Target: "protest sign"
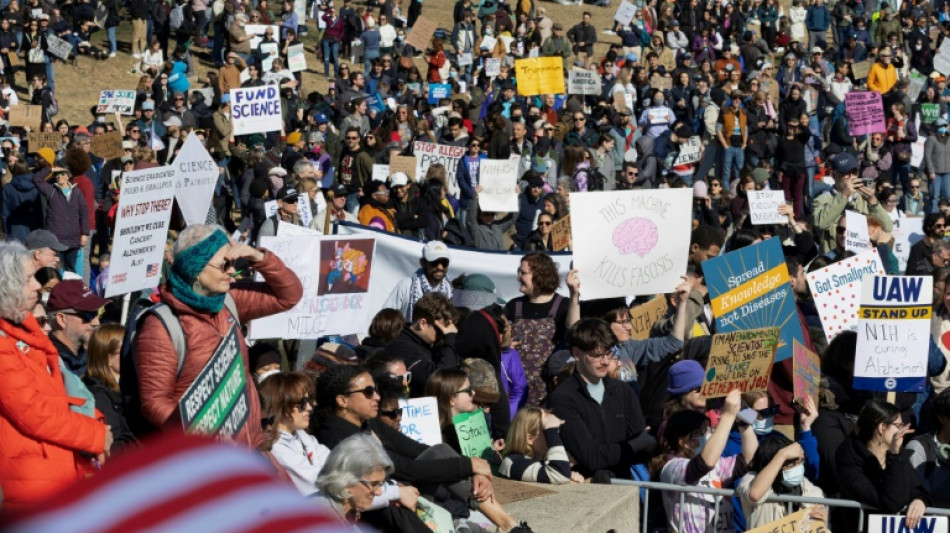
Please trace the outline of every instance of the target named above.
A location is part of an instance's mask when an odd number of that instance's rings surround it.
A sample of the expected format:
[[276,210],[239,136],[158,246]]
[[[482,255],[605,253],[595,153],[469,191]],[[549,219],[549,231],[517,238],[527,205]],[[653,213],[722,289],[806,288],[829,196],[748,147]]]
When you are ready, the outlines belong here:
[[374,164],[372,171],[372,180],[387,183],[390,173],[390,165]]
[[558,57],[538,57],[540,58],[519,59],[515,60],[515,72],[518,94],[522,96],[532,96],[544,94],[562,94],[566,93],[564,81],[564,70],[562,58]]
[[551,232],[552,236],[552,251],[561,251],[571,247],[571,229],[570,214],[568,214],[559,219],[553,224]]
[[105,294],[107,298],[157,286],[159,281],[175,190],[176,172],[170,165],[126,172],[122,176],[121,192],[117,208],[108,283]]
[[940,104],[921,104],[920,113],[921,118],[923,123],[930,124],[934,122],[939,118],[940,112]]
[[187,225],[204,223],[210,209],[215,187],[219,176],[219,168],[197,135],[189,135],[185,141],[174,161],[173,165],[177,172],[176,199]]
[[233,324],[213,354],[199,374],[181,397],[178,403],[183,427],[186,432],[212,436],[222,439],[231,439],[239,433],[249,419],[250,407],[248,402],[246,373],[239,339],[237,333],[237,324]]
[[700,136],[693,136],[688,139],[688,141],[680,146],[680,151],[673,163],[673,166],[676,166],[692,164],[701,161],[703,150],[702,142]]
[[668,304],[665,295],[660,295],[647,302],[632,308],[629,310],[632,325],[631,338],[635,340],[644,340],[650,337],[650,331],[656,321],[665,315],[668,310]]
[[457,171],[460,158],[464,155],[466,148],[419,141],[415,141],[414,146],[415,163],[416,163],[414,176],[417,181],[424,180],[429,167],[433,164],[438,163],[444,165],[446,172],[446,180],[449,192],[456,196],[460,193],[457,178]]
[[63,141],[63,136],[60,132],[45,133],[34,131],[30,131],[27,138],[28,144],[28,149],[31,154],[42,148],[47,147],[57,151],[61,148]]
[[745,392],[767,389],[774,356],[779,342],[779,327],[774,327],[735,331],[713,335],[710,351],[700,392],[704,398],[715,398],[727,396],[729,392],[735,389]]
[[416,441],[432,446],[442,442],[441,430],[439,420],[437,399],[433,397],[422,397],[399,400],[399,406],[402,410],[402,417],[400,423],[400,432]]
[[[302,226],[308,227],[312,219],[312,213],[308,195],[299,193],[297,203],[298,208],[297,213]],[[277,200],[273,200],[265,202],[265,211],[268,217],[275,216],[278,212]]]
[[429,45],[431,39],[437,28],[436,22],[424,16],[419,16],[415,21],[408,36],[406,38],[405,43],[408,44],[421,51],[426,49]]
[[852,72],[855,79],[867,79],[872,63],[870,60],[865,60],[865,61],[853,63],[852,66]]
[[275,40],[280,37],[280,29],[278,25],[250,24],[246,24],[244,28],[247,35],[251,36],[250,45],[251,50],[255,50],[259,47],[268,28],[272,30],[272,34]]
[[870,250],[842,260],[807,274],[806,279],[814,299],[826,338],[829,341],[842,331],[857,331],[858,317],[858,307],[864,280],[868,280],[875,275],[885,274],[885,269],[877,250]]
[[479,457],[487,460],[491,458],[493,451],[491,447],[491,439],[484,413],[480,408],[473,412],[456,414],[452,420],[458,439],[462,455],[468,457]]
[[792,340],[804,341],[780,238],[775,237],[704,261],[701,266],[708,288],[718,333],[776,326],[781,328],[780,343],[774,359],[778,362],[792,356]]
[[818,395],[820,376],[820,357],[814,352],[808,349],[797,341],[793,341],[793,398],[800,405],[805,405],[805,398],[811,398],[815,406],[818,407]]
[[501,59],[499,58],[487,58],[485,61],[485,74],[490,77],[494,77],[500,75]]
[[636,13],[637,9],[635,4],[627,0],[622,0],[615,13],[614,20],[625,26],[629,25]]
[[893,229],[891,233],[894,240],[893,247],[893,253],[898,259],[899,272],[906,272],[907,264],[911,247],[923,238],[923,217],[902,217],[893,222]]
[[390,158],[389,175],[393,175],[397,172],[402,172],[408,175],[411,180],[415,180],[416,172],[416,156],[393,156]]
[[933,60],[933,65],[935,69],[945,76],[950,75],[950,42],[944,40]]
[[290,71],[294,73],[304,71],[307,69],[307,65],[305,55],[304,45],[302,43],[290,46],[287,49],[287,66]]
[[517,187],[519,159],[505,159],[501,160],[489,159],[482,159],[479,168],[479,182],[481,190],[478,195],[479,209],[484,212],[509,213],[519,211],[518,191]]
[[854,366],[854,389],[885,391],[923,392],[925,386],[930,342],[930,321],[932,314],[933,276],[896,276],[876,275],[863,283],[859,315],[857,344]]
[[748,529],[746,533],[827,533],[828,529],[824,521],[813,519],[809,517],[810,509],[804,508],[783,518],[752,529]]
[[234,135],[242,135],[282,130],[283,125],[282,120],[280,97],[277,86],[266,86],[230,89],[231,105],[231,115]]
[[73,45],[70,43],[52,34],[46,35],[47,47],[47,52],[60,59],[67,61],[69,58],[73,50]]
[[473,64],[473,57],[471,52],[464,52],[457,54],[457,63],[459,67],[471,65]]
[[786,205],[785,193],[781,191],[774,191],[758,190],[747,192],[751,222],[754,225],[783,224],[788,224],[788,217],[778,212],[779,207]]
[[868,520],[868,533],[948,533],[948,518],[945,516],[923,516],[918,523],[916,528],[908,528],[905,521],[905,515],[892,515],[870,514]]
[[908,87],[908,94],[912,101],[917,101],[920,93],[927,84],[927,78],[925,77],[915,70],[912,70],[910,76],[910,81]]
[[40,128],[42,121],[42,106],[38,105],[34,105],[18,104],[20,105],[11,106],[7,117],[10,125],[14,126],[29,127],[35,130]]
[[136,91],[132,90],[105,90],[100,93],[99,101],[96,110],[96,114],[113,114],[118,111],[121,115],[132,115],[134,111],[136,95]]
[[312,230],[306,227],[295,224],[279,221],[278,223],[276,235],[281,237],[314,236],[323,235],[318,231]]
[[850,91],[845,98],[846,110],[849,126],[849,131],[852,136],[858,136],[873,133],[885,133],[885,117],[880,93],[873,91]]
[[430,83],[428,86],[428,95],[427,100],[430,105],[437,105],[441,100],[450,98],[451,94],[451,84],[443,83]]
[[924,151],[927,137],[919,134],[917,140],[911,143],[911,151],[912,155],[911,160],[911,166],[916,167],[920,167],[924,157]]
[[579,272],[584,289],[581,294],[582,300],[670,292],[681,282],[681,275],[686,271],[691,225],[692,193],[690,189],[657,189],[646,190],[571,193],[570,198],[572,217],[572,247],[575,254],[575,267]]
[[479,49],[493,51],[497,43],[497,38],[489,35],[484,35],[481,39],[479,43]]
[[261,246],[276,254],[299,278],[303,286],[303,297],[295,307],[285,312],[252,321],[248,337],[252,339],[271,338],[300,339],[315,339],[328,334],[361,332],[366,315],[373,314],[367,294],[372,286],[372,274],[377,270],[375,264],[375,239],[371,237],[329,236],[290,236],[261,237]]
[[593,95],[601,95],[601,77],[598,72],[584,69],[571,69],[568,73],[569,77],[568,90],[568,94]]
[[869,235],[866,215],[852,211],[846,211],[846,223],[845,250],[859,253],[873,249]]
[[654,74],[650,79],[650,87],[655,90],[668,90],[672,88],[673,81],[672,77],[659,75],[660,74]]
[[120,157],[126,154],[122,145],[122,136],[120,132],[115,131],[91,137],[91,144],[90,151],[94,154],[107,160]]

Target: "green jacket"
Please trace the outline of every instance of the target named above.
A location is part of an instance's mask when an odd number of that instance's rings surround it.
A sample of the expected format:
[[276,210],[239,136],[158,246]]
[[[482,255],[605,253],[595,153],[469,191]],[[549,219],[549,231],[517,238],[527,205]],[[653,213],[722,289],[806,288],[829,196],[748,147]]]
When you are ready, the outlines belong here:
[[813,225],[816,239],[820,247],[820,253],[824,254],[836,248],[836,229],[838,221],[848,209],[864,214],[868,214],[880,221],[885,232],[891,232],[893,228],[892,220],[879,202],[871,206],[867,202],[863,196],[858,195],[850,204],[847,198],[835,191],[823,193],[814,200]]
[[569,59],[572,55],[571,45],[568,39],[564,36],[557,38],[551,36],[546,39],[542,46],[540,55],[545,57],[552,56],[559,56],[563,58],[564,67],[565,73],[570,68],[570,61]]

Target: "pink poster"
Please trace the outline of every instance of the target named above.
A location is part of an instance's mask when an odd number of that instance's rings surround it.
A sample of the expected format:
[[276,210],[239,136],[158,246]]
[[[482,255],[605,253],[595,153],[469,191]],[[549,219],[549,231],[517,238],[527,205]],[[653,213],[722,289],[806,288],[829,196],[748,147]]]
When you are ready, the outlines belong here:
[[852,91],[845,96],[846,112],[849,124],[849,131],[852,136],[866,135],[872,133],[884,133],[886,129],[885,118],[881,95],[874,91]]

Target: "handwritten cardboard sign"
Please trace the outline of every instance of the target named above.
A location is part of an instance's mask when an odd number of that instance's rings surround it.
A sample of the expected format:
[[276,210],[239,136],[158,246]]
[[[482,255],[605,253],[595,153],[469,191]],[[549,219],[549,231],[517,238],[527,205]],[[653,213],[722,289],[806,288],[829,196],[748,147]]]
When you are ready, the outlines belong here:
[[8,116],[8,120],[11,126],[29,127],[33,129],[39,129],[42,122],[42,106],[38,105],[27,105],[21,104],[11,107]]
[[307,67],[306,59],[304,51],[304,44],[300,44],[287,47],[287,57],[288,69],[292,72],[298,72],[305,71]]
[[780,520],[774,521],[756,528],[747,530],[747,533],[826,533],[828,530],[824,521],[813,519],[809,517],[810,510],[806,508],[795,513],[788,515]]
[[402,172],[408,175],[411,180],[416,180],[416,160],[415,156],[393,156],[390,158],[389,173],[390,176],[397,172]]
[[135,106],[136,94],[136,90],[106,90],[101,91],[95,114],[113,114],[117,111],[123,115],[133,115]]
[[436,22],[423,16],[419,16],[416,20],[405,42],[410,45],[419,50],[424,50],[428,47],[429,43],[437,28]]
[[544,94],[562,94],[566,92],[564,80],[564,71],[563,62],[560,57],[537,57],[539,58],[519,59],[515,60],[515,68],[518,94],[522,96],[532,96]]
[[63,140],[63,136],[60,132],[47,133],[32,131],[30,131],[27,138],[29,152],[34,153],[38,150],[45,147],[58,151],[62,145]]
[[416,141],[413,147],[416,166],[414,176],[420,181],[424,179],[430,166],[434,164],[440,164],[444,166],[446,173],[446,181],[449,192],[454,195],[458,195],[460,190],[457,179],[459,161],[466,151],[465,147],[458,146],[442,145],[428,142]]
[[860,308],[858,314],[858,333],[854,369],[854,388],[863,390],[888,391],[922,392],[926,383],[927,367],[930,338],[930,321],[932,314],[933,276],[897,276],[877,275],[863,283]]
[[852,72],[855,79],[867,79],[872,63],[869,59],[864,61],[852,64]]
[[552,251],[561,251],[571,247],[571,228],[570,215],[568,214],[555,222],[552,226]]
[[885,118],[881,95],[874,91],[852,91],[847,94],[845,102],[850,134],[854,136],[866,135],[872,133],[882,133],[886,131]]
[[400,400],[399,405],[402,409],[402,417],[400,421],[400,431],[405,435],[419,442],[432,446],[442,442],[442,438],[439,420],[437,399],[433,397],[422,397]]
[[706,398],[723,397],[736,388],[743,392],[767,390],[773,361],[779,339],[779,327],[770,327],[757,329],[735,331],[713,335],[711,348],[700,393]]
[[47,42],[47,51],[54,56],[65,61],[68,60],[73,49],[73,45],[71,43],[51,34],[46,36]]
[[91,152],[96,155],[106,160],[124,156],[124,150],[122,144],[122,135],[117,131],[113,131],[105,134],[92,137],[91,142]]
[[816,406],[818,405],[818,395],[820,376],[820,358],[816,353],[808,349],[796,340],[793,344],[793,384],[794,398],[799,404],[804,405],[804,398],[811,398]]
[[650,87],[655,90],[657,89],[662,90],[668,90],[672,88],[673,82],[672,77],[662,76],[655,73],[650,79]]
[[629,311],[633,328],[630,335],[632,339],[639,340],[644,340],[649,338],[651,329],[654,324],[667,313],[668,309],[667,299],[664,295],[660,295],[647,302],[632,308]]
[[749,204],[751,223],[755,225],[782,224],[787,224],[788,220],[787,216],[779,214],[778,208],[786,204],[784,192],[780,191],[748,191],[747,196]]
[[479,409],[474,412],[457,414],[453,418],[453,423],[458,439],[462,455],[469,457],[480,457],[488,460],[492,455],[491,438],[483,410]]
[[674,166],[685,165],[699,162],[702,159],[703,149],[702,141],[700,136],[691,136],[685,143],[681,144],[679,153],[673,163]]
[[826,338],[830,340],[843,331],[857,331],[858,313],[860,298],[864,280],[878,274],[885,274],[885,269],[877,250],[869,250],[806,274],[806,278],[818,312]]
[[628,0],[622,0],[615,13],[614,20],[618,22],[622,25],[628,25],[632,20],[637,10],[636,5]]

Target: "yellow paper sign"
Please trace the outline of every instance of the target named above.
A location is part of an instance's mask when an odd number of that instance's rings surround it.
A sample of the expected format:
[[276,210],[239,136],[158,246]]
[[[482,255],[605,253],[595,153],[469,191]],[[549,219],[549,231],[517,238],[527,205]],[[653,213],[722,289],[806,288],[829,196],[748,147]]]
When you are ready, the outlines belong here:
[[545,94],[562,94],[566,93],[564,78],[563,59],[558,57],[540,57],[538,58],[520,59],[515,61],[515,66],[518,94],[522,96],[531,96]]

